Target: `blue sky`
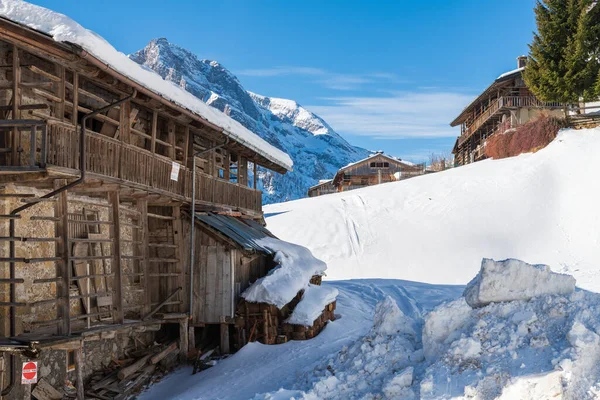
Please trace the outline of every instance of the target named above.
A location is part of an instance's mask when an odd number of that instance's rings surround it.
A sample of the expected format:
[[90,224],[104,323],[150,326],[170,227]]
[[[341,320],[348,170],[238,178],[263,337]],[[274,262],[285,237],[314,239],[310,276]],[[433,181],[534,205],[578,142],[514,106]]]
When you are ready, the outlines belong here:
[[515,68],[517,55],[525,54],[535,26],[533,10],[535,0],[513,0],[343,1],[224,0],[212,1],[105,0],[98,2],[75,0],[32,0],[37,4],[62,12],[104,37],[116,48],[127,54],[144,47],[152,38],[163,37],[196,53],[199,57],[217,60],[239,77],[246,89],[267,96],[293,99],[322,117],[352,144],[389,153],[413,161],[425,160],[430,153],[449,153],[459,131],[447,125],[466,104],[500,74]]

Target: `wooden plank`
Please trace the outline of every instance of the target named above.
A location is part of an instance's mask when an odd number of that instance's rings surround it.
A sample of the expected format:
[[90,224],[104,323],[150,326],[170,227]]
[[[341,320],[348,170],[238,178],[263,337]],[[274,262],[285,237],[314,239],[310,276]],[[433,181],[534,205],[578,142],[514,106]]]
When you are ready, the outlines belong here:
[[217,251],[216,246],[206,246],[206,270],[207,272],[205,288],[206,292],[205,311],[205,316],[206,320],[202,322],[213,323],[219,321],[219,313],[215,311],[217,305],[215,301],[217,296],[215,283],[217,279]]
[[174,221],[173,222],[173,235],[174,233],[173,243],[178,246],[175,252],[175,257],[179,259],[179,263],[175,264],[175,269],[179,271],[178,286],[184,288],[180,293],[179,298],[182,302],[182,307],[180,307],[179,311],[184,311],[190,309],[187,307],[189,300],[186,289],[190,286],[186,284],[186,274],[188,262],[188,257],[185,250],[186,246],[181,245],[184,244],[182,219],[180,207],[176,206],[172,208]]
[[176,147],[175,138],[175,133],[176,127],[174,121],[171,119],[169,119],[167,125],[168,144],[171,146],[168,149],[169,158],[173,159],[171,160],[176,160],[176,152],[175,145]]
[[[12,106],[13,104],[12,117],[13,120],[20,119],[20,113],[19,108],[21,104],[20,87],[19,89],[21,78],[21,71],[19,55],[19,50],[17,46],[13,44],[12,66],[13,64],[12,94]],[[17,165],[17,143],[18,145],[17,136],[19,134],[18,130],[14,127],[12,134],[10,147],[12,148],[12,165]]]
[[115,191],[109,193],[109,201],[112,207],[111,215],[113,224],[110,230],[113,241],[112,251],[113,255],[112,263],[111,265],[113,274],[115,274],[113,282],[113,290],[114,318],[114,322],[118,324],[122,324],[124,320],[122,293],[123,284],[122,279],[121,251],[120,240],[120,207],[119,192]]
[[164,349],[155,355],[150,358],[150,363],[152,364],[156,364],[166,357],[167,356],[174,351],[178,349],[178,345],[177,342],[173,342]]
[[84,370],[85,364],[83,360],[84,359],[83,348],[83,341],[81,341],[77,350],[75,350],[75,363],[77,379],[76,385],[77,391],[77,400],[85,400],[84,392],[85,388],[84,387]]
[[151,152],[154,153],[156,152],[156,140],[157,134],[158,116],[158,112],[155,108],[153,111],[152,123],[151,130],[152,128],[151,137]]
[[[55,246],[55,254],[63,260],[55,263],[55,276],[62,278],[60,282],[57,282],[57,319],[62,320],[58,325],[58,335],[70,335],[71,331],[70,320],[69,292],[70,278],[70,253],[68,237],[69,237],[68,222],[68,211],[67,192],[65,191],[58,195],[58,200],[55,204],[54,214],[59,220],[55,225],[55,237],[60,239]],[[66,180],[55,180],[54,187],[56,189],[67,184]]]
[[188,337],[188,329],[189,319],[181,319],[179,325],[179,350],[180,348],[179,357],[180,361],[183,362],[187,361]]
[[140,215],[139,219],[141,228],[138,230],[139,238],[141,244],[140,248],[142,257],[144,257],[140,260],[140,264],[143,275],[143,285],[144,291],[142,312],[144,315],[150,312],[151,302],[151,291],[149,272],[150,274],[149,267],[150,267],[149,260],[149,239],[148,222],[147,211],[148,201],[144,199],[137,200],[137,210],[139,211]]
[[32,392],[32,395],[38,400],[60,400],[63,398],[63,394],[50,385],[46,380],[42,378],[38,382],[36,386]]
[[[74,262],[73,260],[75,277],[82,276],[90,275],[88,261],[80,259],[82,258],[86,258],[89,252],[89,247],[88,243],[76,242],[78,243],[74,243],[73,250]],[[92,312],[90,305],[90,300],[89,296],[91,292],[90,287],[90,279],[79,279],[77,282],[80,294],[85,297],[86,300],[81,303],[83,303],[84,311],[87,314]]]
[[119,371],[117,375],[120,380],[123,380],[146,365],[147,361],[150,359],[151,355],[152,354],[148,354],[127,367],[123,368]]
[[56,105],[55,111],[56,115],[55,115],[59,120],[64,121],[65,105],[65,86],[66,74],[65,69],[63,66],[56,64],[57,77],[61,80],[55,83],[56,89],[56,94],[60,101]]

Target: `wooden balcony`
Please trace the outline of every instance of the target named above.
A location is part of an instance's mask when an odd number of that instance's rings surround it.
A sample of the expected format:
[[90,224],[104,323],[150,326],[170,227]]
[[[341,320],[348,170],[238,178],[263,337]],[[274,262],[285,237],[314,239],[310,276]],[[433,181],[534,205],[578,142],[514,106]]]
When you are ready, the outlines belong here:
[[[181,165],[177,181],[170,179],[174,161],[166,157],[152,153],[149,151],[94,132],[88,132],[86,139],[86,173],[88,177],[168,197],[178,201],[191,202],[192,171]],[[37,152],[35,162],[37,166],[42,165],[49,171],[66,175],[79,176],[79,149],[80,131],[76,131],[71,124],[50,123],[44,131],[46,137],[39,136],[36,140]],[[240,209],[254,213],[262,213],[262,197],[260,191],[199,172],[196,172],[196,200],[199,205],[213,206],[228,209]],[[23,152],[25,161],[18,162],[23,170],[35,167],[28,164],[31,157],[28,150]],[[0,166],[0,171],[15,173],[19,173],[18,168]],[[24,143],[25,148],[30,148],[30,144]]]
[[551,109],[562,108],[564,104],[556,102],[545,102],[539,101],[535,96],[503,96],[490,103],[488,107],[476,116],[472,123],[468,125],[464,132],[459,138],[459,146],[461,145],[484,125],[493,119],[499,119],[501,116],[503,111],[520,108],[546,108]]

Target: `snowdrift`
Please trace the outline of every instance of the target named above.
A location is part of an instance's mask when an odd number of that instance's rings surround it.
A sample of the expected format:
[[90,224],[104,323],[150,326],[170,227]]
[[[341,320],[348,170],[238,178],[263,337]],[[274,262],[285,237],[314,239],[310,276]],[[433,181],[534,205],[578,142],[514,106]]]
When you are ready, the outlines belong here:
[[[519,291],[531,275],[533,266],[511,259],[510,273],[523,279],[507,280],[504,287],[495,289],[495,296],[500,302],[477,308],[470,307],[463,297],[441,305],[421,318],[421,313],[405,313],[392,297],[387,297],[375,307],[372,327],[365,336],[344,348],[333,358],[327,358],[307,376],[306,381],[294,387],[257,395],[254,399],[339,399],[358,398],[381,399],[575,399],[596,399],[600,393],[600,368],[597,363],[600,359],[600,295],[582,291],[556,294],[556,275],[536,287],[536,293],[527,300],[514,299],[513,293]],[[487,269],[488,278],[497,280],[506,276],[506,271]],[[483,263],[490,266],[492,260]]]
[[600,180],[595,175],[600,168],[600,129],[562,131],[550,145],[536,153],[500,160],[487,160],[443,172],[348,192],[265,206],[268,228],[281,239],[305,246],[328,265],[328,279],[375,278],[395,278],[432,283],[465,284],[476,274],[482,257],[498,259],[517,258],[533,263],[550,265],[554,271],[574,275],[582,288],[600,291],[600,282],[597,261],[600,257],[600,206]]

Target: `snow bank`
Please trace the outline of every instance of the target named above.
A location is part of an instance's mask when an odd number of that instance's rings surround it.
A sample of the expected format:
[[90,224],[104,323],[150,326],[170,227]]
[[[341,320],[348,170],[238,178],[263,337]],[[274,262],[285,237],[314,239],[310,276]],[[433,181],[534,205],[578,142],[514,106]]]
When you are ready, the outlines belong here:
[[287,304],[297,295],[299,291],[308,288],[310,279],[316,275],[323,275],[327,267],[325,263],[314,257],[310,251],[304,247],[272,238],[265,238],[258,241],[260,245],[275,252],[274,261],[279,265],[271,270],[268,275],[258,280],[242,293],[242,297],[249,302],[268,303],[281,308]]
[[532,265],[516,259],[509,259],[502,261],[495,261],[491,259],[483,258],[481,265],[481,269],[477,276],[467,285],[464,294],[467,303],[473,308],[481,307],[493,302],[498,302],[518,300],[527,300],[540,295],[559,294],[565,295],[573,292],[575,288],[575,279],[570,275],[554,273],[547,265]]
[[293,164],[291,158],[285,153],[271,145],[239,123],[218,110],[206,104],[188,92],[172,83],[164,80],[157,74],[143,67],[131,60],[124,54],[118,51],[98,34],[86,29],[65,15],[19,0],[1,0],[0,5],[0,16],[25,25],[48,34],[58,42],[70,42],[78,45],[115,70],[157,94],[183,107],[214,124],[224,129],[231,138],[255,151],[271,161],[291,171]]
[[291,315],[286,322],[290,324],[294,324],[308,326],[312,326],[314,322],[321,314],[327,305],[335,301],[337,296],[339,293],[338,289],[328,286],[321,286],[309,284],[305,290],[301,299],[294,309]]
[[[414,375],[413,364],[423,361],[423,355],[416,338],[414,327],[418,323],[402,311],[391,297],[387,297],[375,306],[372,329],[362,338],[351,345],[342,349],[333,359],[326,359],[320,367],[314,371],[314,379],[307,390],[295,393],[291,398],[302,399],[370,399],[381,398],[378,394],[383,393],[390,399],[417,399],[412,387]],[[257,396],[257,399],[276,399],[279,392]]]

